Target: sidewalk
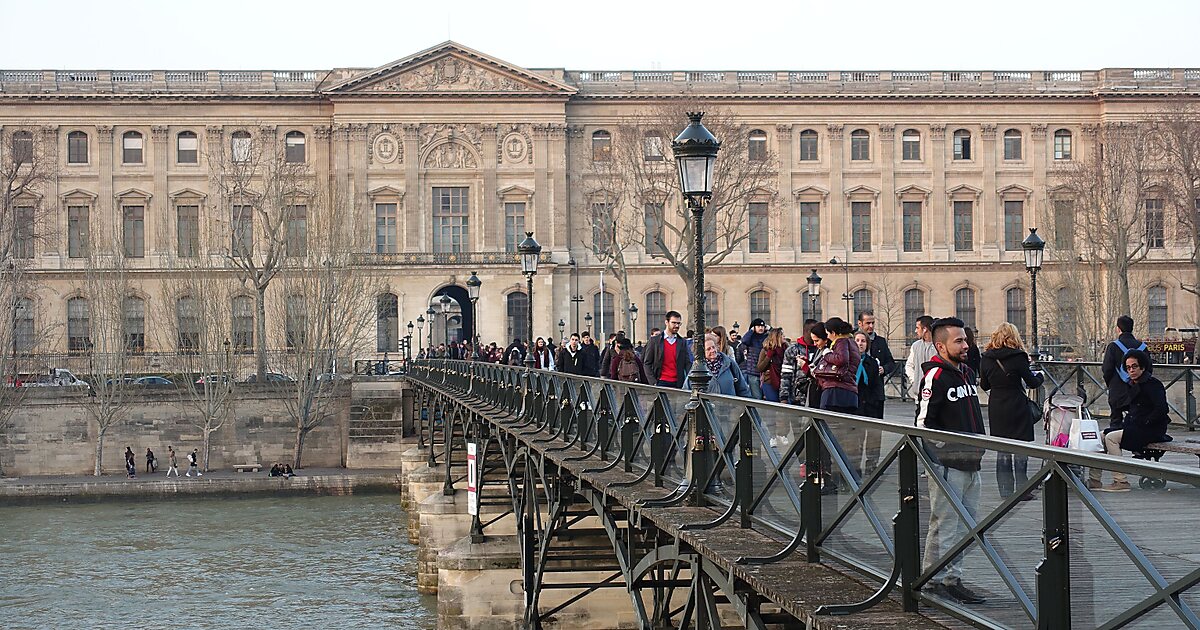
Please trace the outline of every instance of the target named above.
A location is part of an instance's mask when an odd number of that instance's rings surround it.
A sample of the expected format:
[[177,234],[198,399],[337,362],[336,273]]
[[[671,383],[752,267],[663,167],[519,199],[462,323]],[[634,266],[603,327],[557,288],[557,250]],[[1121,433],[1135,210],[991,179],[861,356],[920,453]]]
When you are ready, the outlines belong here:
[[117,498],[148,500],[204,495],[266,494],[285,495],[309,494],[332,495],[399,492],[400,468],[385,469],[303,468],[293,478],[269,477],[267,469],[256,473],[238,473],[231,470],[214,470],[201,476],[166,478],[164,470],[148,474],[140,473],[132,479],[121,473],[109,474],[98,477],[87,475],[35,476],[0,478],[0,506],[55,501],[89,502]]

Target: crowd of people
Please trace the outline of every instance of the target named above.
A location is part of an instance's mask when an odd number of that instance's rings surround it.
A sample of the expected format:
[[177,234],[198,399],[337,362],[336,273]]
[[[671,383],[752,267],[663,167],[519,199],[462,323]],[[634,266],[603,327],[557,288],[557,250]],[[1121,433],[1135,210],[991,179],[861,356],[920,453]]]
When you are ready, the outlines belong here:
[[[982,350],[977,345],[974,331],[957,318],[918,317],[904,366],[898,365],[885,338],[876,333],[874,312],[862,311],[854,324],[833,316],[824,322],[808,319],[794,340],[756,317],[744,337],[717,325],[705,330],[703,357],[709,376],[707,391],[876,418],[884,417],[884,381],[899,373],[903,389],[915,403],[915,424],[919,427],[1032,442],[1041,411],[1027,393],[1042,386],[1045,379],[1012,323],[1001,323]],[[531,351],[535,368],[680,389],[690,389],[689,372],[696,358],[692,330],[681,336],[682,315],[671,310],[645,343],[634,344],[620,331],[609,336],[602,348],[587,332],[570,334],[557,345],[539,336],[531,347],[518,338],[502,350],[494,343],[476,348],[465,342],[433,349],[423,355],[522,365]],[[1116,320],[1117,336],[1107,347],[1102,368],[1113,416],[1102,440],[1107,454],[1143,450],[1147,444],[1167,441],[1168,409],[1164,385],[1152,376],[1152,364],[1145,345],[1132,335],[1134,320],[1124,315]],[[934,465],[932,470],[972,518],[978,519],[984,449],[948,441],[924,440],[924,449]],[[925,569],[938,560],[938,550],[950,548],[968,533],[948,494],[930,491],[931,512],[925,547]],[[882,431],[842,426],[835,433],[856,475],[870,475],[879,463]],[[1028,457],[998,450],[995,465],[997,490],[1002,498],[1020,501],[1036,499],[1028,474]],[[968,604],[984,603],[985,599],[962,583],[963,552],[939,569],[928,587],[939,595]],[[1089,471],[1088,489],[1119,493],[1131,489],[1123,473],[1114,472],[1112,484],[1102,484],[1101,468]],[[989,391],[989,413],[986,427],[978,390]],[[837,493],[837,481],[822,479],[822,493]],[[771,447],[788,447],[788,435],[771,437]]]

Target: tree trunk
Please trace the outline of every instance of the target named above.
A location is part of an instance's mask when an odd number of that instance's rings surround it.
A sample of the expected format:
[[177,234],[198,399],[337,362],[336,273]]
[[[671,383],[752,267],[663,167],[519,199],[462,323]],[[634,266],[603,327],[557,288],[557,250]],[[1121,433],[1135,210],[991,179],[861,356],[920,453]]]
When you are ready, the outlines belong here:
[[106,429],[106,427],[101,426],[98,432],[95,454],[94,476],[100,476],[102,472],[102,453],[103,445]]
[[[203,453],[203,472],[210,472],[210,466],[209,462],[210,454],[211,434],[214,430],[206,426],[203,431],[202,451]],[[209,421],[211,427],[211,418]]]
[[302,425],[302,421],[298,421],[297,428],[295,446],[292,466],[294,470],[299,470],[301,466],[301,457],[306,431]]
[[266,319],[265,300],[266,286],[258,286],[256,290],[256,315],[255,319],[256,363],[256,382],[264,384],[267,368],[267,358]]

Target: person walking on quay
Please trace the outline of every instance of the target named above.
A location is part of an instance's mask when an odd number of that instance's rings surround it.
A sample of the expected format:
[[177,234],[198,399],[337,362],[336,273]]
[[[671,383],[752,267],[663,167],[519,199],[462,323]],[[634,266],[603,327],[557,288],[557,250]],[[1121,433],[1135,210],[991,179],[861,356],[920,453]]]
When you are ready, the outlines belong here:
[[567,374],[584,375],[584,356],[581,344],[581,339],[579,333],[572,333],[567,343],[561,346],[556,361],[557,370]]
[[748,382],[752,398],[763,399],[760,379],[760,373],[757,367],[760,353],[767,337],[767,329],[765,321],[761,318],[755,318],[751,323],[750,329],[742,339],[739,351],[742,356],[741,368]]
[[147,474],[151,473],[156,471],[157,467],[157,461],[154,454],[152,450],[148,447],[146,451],[146,470]]
[[552,371],[555,370],[555,362],[551,348],[549,348],[545,339],[539,336],[535,341],[534,352],[535,367],[539,369]]
[[584,375],[594,377],[600,376],[600,352],[589,332],[584,331],[581,336],[581,345],[583,357],[583,363]]
[[[858,415],[879,419],[883,419],[885,398],[883,373],[876,358],[871,353],[870,340],[866,332],[860,331],[855,334],[855,343],[860,353],[861,361],[855,375],[859,398]],[[865,429],[863,437],[862,449],[865,456],[865,462],[862,469],[864,475],[868,475],[876,469],[881,447],[882,432],[878,429]]]
[[[1132,350],[1125,355],[1122,366],[1129,377],[1128,388],[1129,405],[1125,412],[1122,427],[1105,431],[1104,439],[1105,453],[1119,457],[1122,450],[1139,451],[1145,449],[1148,444],[1173,440],[1167,433],[1169,424],[1169,409],[1164,384],[1152,374],[1153,365],[1149,355],[1141,350]],[[1101,486],[1102,469],[1093,467],[1089,471],[1088,488],[1109,492],[1124,492],[1132,489],[1124,473],[1113,471],[1113,483]]]
[[[990,435],[1030,442],[1034,440],[1034,419],[1026,389],[1035,389],[1043,384],[1044,378],[1031,370],[1031,360],[1023,345],[1016,327],[1005,321],[994,331],[981,356],[980,388],[991,393],[989,400]],[[1001,496],[1007,498],[1028,481],[1028,456],[998,451],[996,465],[997,486]],[[1028,492],[1021,500],[1031,500],[1036,497]]]
[[125,458],[125,464],[128,478],[136,478],[136,472],[135,455],[128,445],[124,454]]
[[648,375],[643,361],[633,350],[632,343],[625,337],[616,338],[617,350],[613,355],[610,365],[607,370],[611,378],[618,381],[646,384],[650,383]]
[[[935,320],[929,328],[938,354],[922,365],[917,420],[917,427],[969,434],[984,434],[984,429],[974,374],[967,365],[967,345],[963,322],[955,317]],[[923,564],[923,572],[940,560],[940,550],[949,549],[967,534],[968,528],[958,516],[948,496],[938,489],[934,474],[942,481],[946,491],[955,493],[971,519],[977,519],[981,487],[980,471],[983,449],[934,439],[924,439],[924,449],[935,462],[929,478],[931,510]],[[967,604],[985,603],[985,599],[962,584],[962,564],[965,552],[960,552],[935,573],[930,582],[933,593]]]
[[913,398],[915,404],[919,405],[920,382],[922,377],[922,365],[938,354],[933,341],[931,328],[933,319],[930,315],[923,315],[917,319],[914,330],[917,337],[910,348],[908,357],[906,361],[906,374],[908,381],[907,394]]
[[190,477],[192,477],[192,472],[196,472],[198,477],[203,475],[198,468],[198,449],[194,449],[191,453],[188,454],[189,466],[189,472],[184,475]]
[[166,476],[169,477],[173,471],[178,479],[179,475],[180,477],[177,465],[177,455],[172,446],[169,446],[168,453],[168,461],[169,467]]
[[757,366],[760,376],[760,390],[764,401],[779,402],[780,398],[779,394],[781,383],[781,371],[786,348],[782,329],[776,328],[770,330],[759,354]]
[[[720,341],[718,336],[708,332],[705,336],[705,352],[704,359],[711,378],[706,390],[707,393],[734,396],[748,397],[750,393],[746,380],[734,360],[718,349]],[[683,388],[690,389],[690,380],[685,378]]]
[[1124,369],[1124,360],[1129,351],[1134,350],[1146,351],[1145,344],[1132,335],[1134,320],[1128,315],[1122,315],[1116,319],[1116,329],[1117,337],[1106,346],[1101,369],[1102,376],[1108,388],[1108,399],[1110,411],[1110,429],[1122,429],[1124,415],[1130,406],[1129,387],[1130,377]]
[[680,389],[693,362],[684,341],[678,334],[682,321],[680,313],[672,310],[667,313],[665,319],[665,328],[663,334],[651,337],[647,344],[644,362],[651,378],[656,385]]
[[600,376],[606,378],[613,378],[609,371],[614,357],[617,353],[618,345],[618,340],[625,337],[624,330],[619,332],[610,334],[600,358],[601,371]]

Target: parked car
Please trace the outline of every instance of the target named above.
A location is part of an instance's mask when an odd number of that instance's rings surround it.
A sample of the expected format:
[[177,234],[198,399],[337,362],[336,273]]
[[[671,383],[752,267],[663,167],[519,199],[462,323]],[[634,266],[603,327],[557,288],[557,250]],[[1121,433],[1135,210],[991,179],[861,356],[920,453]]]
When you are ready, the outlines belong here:
[[[293,382],[296,380],[285,374],[274,372],[265,372],[265,383],[285,382]],[[246,378],[244,382],[247,383],[258,383],[257,373],[253,373]]]
[[333,373],[326,372],[317,375],[316,380],[318,382],[324,382],[328,381],[337,382],[350,380],[351,376],[343,373]]
[[118,379],[116,378],[110,378],[105,380],[105,386],[108,387],[120,386],[125,385],[129,385],[133,384],[135,379],[132,377],[123,377]]
[[195,385],[205,385],[220,384],[222,383],[227,384],[232,383],[227,375],[219,374],[211,374],[209,375],[203,376],[195,381]]
[[145,376],[134,379],[134,385],[153,386],[172,386],[175,384],[170,380],[161,376]]
[[18,375],[17,381],[21,386],[32,387],[77,386],[90,388],[90,384],[76,377],[70,370],[63,368],[52,368],[45,372]]

